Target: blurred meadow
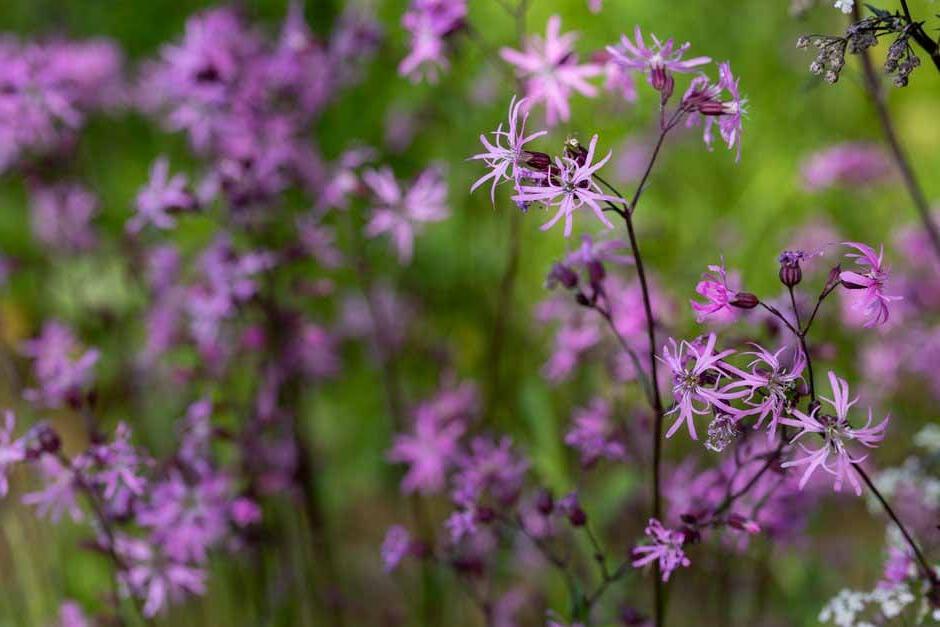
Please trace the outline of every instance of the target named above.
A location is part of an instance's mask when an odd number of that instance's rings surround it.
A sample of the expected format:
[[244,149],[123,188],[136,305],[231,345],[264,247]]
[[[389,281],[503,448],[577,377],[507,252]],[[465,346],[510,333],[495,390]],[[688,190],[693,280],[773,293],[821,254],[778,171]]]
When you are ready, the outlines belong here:
[[[539,372],[549,353],[550,330],[533,319],[552,262],[579,243],[555,230],[542,232],[539,212],[519,214],[502,188],[493,209],[486,188],[470,195],[469,186],[483,173],[479,163],[466,160],[479,149],[479,136],[502,121],[515,88],[485,50],[515,44],[515,26],[496,0],[469,0],[469,19],[475,35],[457,38],[451,69],[435,84],[412,84],[395,70],[408,45],[399,21],[405,1],[368,1],[387,34],[363,81],[344,91],[323,113],[310,140],[331,161],[356,141],[375,147],[402,179],[433,162],[445,167],[451,217],[426,227],[408,267],[389,263],[384,242],[370,240],[361,248],[373,280],[395,286],[413,302],[421,320],[400,368],[407,400],[429,396],[442,370],[477,381],[489,402],[488,426],[511,434],[528,456],[539,481],[562,494],[580,481],[577,462],[562,444],[571,409],[594,392],[620,386],[588,371],[561,385],[547,382]],[[843,141],[882,141],[857,65],[850,61],[837,86],[825,85],[806,71],[812,56],[794,46],[799,34],[839,32],[846,18],[824,2],[795,17],[786,1],[605,0],[601,14],[588,13],[585,0],[532,0],[526,23],[528,33],[542,33],[549,15],[560,14],[564,29],[580,32],[577,48],[585,57],[640,25],[644,31],[693,43],[695,52],[730,61],[748,101],[741,162],[722,146],[707,152],[696,128],[670,136],[636,218],[653,280],[676,298],[674,336],[687,338],[699,333],[686,303],[706,265],[723,260],[755,294],[777,293],[777,256],[807,224],[828,225],[848,240],[887,244],[889,259],[901,262],[906,251],[889,246],[895,229],[915,222],[915,211],[899,181],[860,189],[805,190],[799,167],[810,153]],[[237,406],[253,393],[251,375],[204,382],[184,397],[140,393],[131,357],[143,338],[145,301],[138,269],[119,238],[156,155],[167,154],[176,172],[196,167],[185,139],[132,112],[120,110],[90,117],[67,171],[99,195],[99,247],[80,258],[55,255],[32,238],[27,182],[14,171],[0,176],[0,253],[16,260],[16,268],[0,295],[0,326],[3,398],[27,423],[33,411],[18,397],[29,374],[16,349],[51,317],[70,323],[85,343],[102,349],[98,370],[100,419],[110,426],[123,419],[157,456],[172,450],[173,424],[195,397],[206,394],[218,404],[220,424],[237,423]],[[410,616],[420,578],[417,570],[391,576],[382,572],[379,551],[387,526],[407,519],[407,500],[397,493],[402,470],[386,461],[394,433],[379,367],[362,346],[343,349],[340,376],[302,389],[301,424],[315,444],[316,475],[344,600],[351,600],[349,625],[421,624]],[[882,570],[880,547],[885,525],[868,514],[863,499],[833,496],[812,513],[809,533],[791,548],[756,539],[744,556],[697,548],[697,568],[677,574],[670,585],[670,623],[677,625],[813,625],[822,605],[843,587],[869,587]],[[157,616],[155,625],[329,625],[323,567],[296,495],[264,501],[263,550],[211,559],[207,593]],[[33,481],[26,471],[13,472],[11,494],[0,503],[0,626],[52,625],[65,597],[94,609],[109,585],[109,564],[81,553],[85,530],[66,521],[56,525],[37,519],[18,499]],[[213,4],[191,0],[5,0],[0,7],[0,31],[22,39],[110,37],[124,49],[127,73],[182,33],[187,16]],[[642,89],[635,104],[607,95],[594,99],[574,96],[571,120],[556,127],[542,143],[600,135],[600,150],[615,153],[606,171],[622,190],[634,188],[637,162],[648,152],[656,133],[656,93]],[[940,196],[940,74],[920,70],[907,89],[888,89],[889,105],[929,198]],[[626,552],[646,521],[623,519],[621,506],[639,480],[627,464],[619,471],[586,481],[581,493],[596,521]],[[897,465],[909,454],[912,435],[935,418],[934,406],[913,381],[910,392],[891,396],[891,436],[877,453],[877,466]],[[435,581],[444,626],[483,625],[471,602],[441,573]],[[518,255],[499,371],[491,370],[489,358],[505,268]],[[850,381],[857,375],[857,346],[831,313],[820,322],[835,341],[833,362]],[[185,251],[199,250],[213,235],[213,217],[185,215],[168,238]],[[253,23],[276,33],[286,12],[285,0],[246,0],[238,5]],[[306,15],[315,33],[327,33],[345,3],[335,0],[306,0]],[[69,452],[85,445],[81,415],[63,408],[51,414]],[[546,574],[548,596],[520,624],[541,624],[545,609],[566,604],[564,584]],[[283,199],[284,225],[310,206],[299,194]],[[665,441],[666,460],[678,460],[694,447],[686,438]],[[333,278],[338,292],[354,289],[357,271],[343,267]],[[648,588],[637,574],[617,583],[625,593]],[[581,216],[575,233],[599,232],[596,222]],[[913,0],[914,14],[932,15],[935,4]],[[430,503],[435,520],[446,515],[446,505]],[[518,229],[518,251],[512,252],[511,230]]]

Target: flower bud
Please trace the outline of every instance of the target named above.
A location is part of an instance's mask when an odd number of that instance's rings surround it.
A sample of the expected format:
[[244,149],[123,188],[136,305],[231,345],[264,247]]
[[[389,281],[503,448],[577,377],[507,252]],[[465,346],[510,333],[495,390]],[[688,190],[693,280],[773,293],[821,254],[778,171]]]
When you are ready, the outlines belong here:
[[760,532],[760,526],[753,520],[742,516],[738,514],[732,514],[727,518],[728,525],[735,529],[751,534],[756,534]]
[[788,265],[782,265],[779,272],[780,281],[787,287],[793,287],[799,284],[802,279],[802,271],[799,265],[792,266]]
[[760,302],[757,296],[751,293],[745,292],[740,292],[735,295],[735,297],[729,304],[736,308],[745,309],[752,309],[758,306]]
[[547,154],[543,152],[527,152],[527,158],[524,165],[537,171],[544,172],[548,171],[551,165],[551,157]]
[[543,516],[547,516],[551,514],[554,509],[554,500],[550,491],[546,489],[540,489],[536,497],[536,508]]
[[476,509],[475,516],[475,521],[482,524],[488,524],[496,518],[496,513],[491,507],[481,506]]
[[605,269],[602,263],[596,259],[592,259],[588,262],[587,266],[589,277],[591,284],[597,286],[602,282],[606,275]]
[[791,288],[799,284],[802,279],[802,270],[800,264],[802,260],[807,256],[803,251],[788,251],[781,252],[779,258],[780,268],[779,275],[780,281],[786,286]]
[[570,512],[568,516],[570,522],[572,526],[577,527],[581,527],[585,525],[587,521],[587,516],[585,512],[579,506],[575,506]]
[[44,426],[37,435],[38,444],[42,452],[52,454],[57,453],[61,446],[61,439],[54,429],[48,426]]
[[552,267],[546,281],[546,285],[550,290],[560,284],[567,289],[573,289],[577,287],[578,283],[578,276],[576,272],[569,267],[561,263],[555,263]]

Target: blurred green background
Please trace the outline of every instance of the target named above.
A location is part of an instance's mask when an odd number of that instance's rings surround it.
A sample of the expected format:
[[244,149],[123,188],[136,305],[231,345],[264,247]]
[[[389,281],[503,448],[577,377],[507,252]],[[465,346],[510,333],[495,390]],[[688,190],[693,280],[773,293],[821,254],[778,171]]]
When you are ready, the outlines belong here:
[[[670,138],[637,217],[647,261],[658,281],[683,305],[704,267],[723,256],[752,292],[772,295],[777,288],[776,255],[808,221],[828,222],[849,239],[886,244],[893,229],[915,218],[904,189],[895,184],[861,192],[839,190],[808,194],[799,183],[799,163],[810,152],[844,140],[880,140],[879,128],[853,61],[837,86],[823,85],[806,71],[812,55],[793,46],[799,34],[839,32],[845,17],[825,2],[796,19],[786,1],[606,0],[599,16],[588,13],[585,0],[532,0],[527,31],[542,32],[549,14],[561,14],[564,30],[579,30],[582,58],[640,25],[644,31],[693,43],[693,52],[730,60],[749,102],[740,164],[723,147],[707,153],[696,130]],[[428,228],[418,242],[414,263],[388,277],[419,303],[421,335],[432,346],[445,346],[461,376],[487,383],[486,356],[508,249],[512,206],[504,189],[494,210],[485,192],[467,193],[481,167],[464,160],[478,149],[478,136],[502,122],[513,89],[472,40],[460,39],[453,66],[437,85],[412,85],[394,71],[407,46],[399,21],[404,1],[373,3],[389,37],[364,81],[344,94],[324,115],[315,138],[327,158],[333,158],[357,140],[384,149],[383,157],[403,179],[435,160],[448,166],[452,218]],[[340,380],[308,393],[306,421],[320,448],[321,478],[350,596],[366,589],[385,603],[356,624],[383,624],[383,616],[402,615],[414,590],[407,576],[382,577],[377,552],[387,524],[406,519],[405,501],[396,496],[398,475],[383,460],[392,436],[377,371],[364,353],[352,351]],[[813,624],[822,604],[844,586],[867,587],[878,577],[883,524],[869,519],[860,501],[830,502],[813,520],[813,535],[798,552],[779,552],[757,541],[747,557],[708,556],[731,584],[690,572],[679,577],[672,598],[675,624],[749,624],[756,608],[720,592],[764,585],[763,601],[781,625]],[[547,353],[548,331],[533,324],[532,306],[544,297],[543,280],[550,263],[574,244],[557,231],[540,232],[541,215],[521,219],[521,254],[500,386],[503,396],[495,424],[516,435],[543,480],[561,491],[571,486],[573,468],[560,443],[571,408],[600,388],[587,377],[552,389],[538,373]],[[132,351],[140,337],[140,296],[129,286],[128,267],[104,252],[78,264],[48,257],[31,239],[24,182],[9,174],[0,180],[0,250],[43,269],[15,280],[1,303],[7,351],[52,314],[72,321],[95,310],[96,297],[121,310],[116,322],[102,317],[96,330],[106,352]],[[313,600],[318,577],[296,508],[285,502],[268,510],[286,532],[259,561],[239,557],[218,559],[207,594],[158,619],[156,624],[195,625],[326,624]],[[42,524],[11,497],[0,506],[0,625],[48,625],[63,598],[77,598],[93,608],[107,578],[107,565],[78,551],[79,530]],[[76,38],[106,36],[118,42],[129,56],[129,69],[181,34],[186,17],[211,3],[161,0],[5,0],[0,7],[0,31],[26,38],[63,34]],[[101,232],[119,234],[155,155],[167,153],[178,168],[193,164],[182,137],[169,135],[134,113],[91,119],[71,171],[101,197]],[[916,73],[909,88],[888,90],[890,106],[930,199],[940,191],[939,75],[926,66]],[[568,133],[586,139],[597,132],[604,152],[645,143],[653,131],[655,98],[639,84],[640,100],[632,106],[606,94],[596,100],[574,97],[572,120],[543,140],[559,146]],[[168,450],[179,399],[164,399],[123,416],[156,451]],[[514,25],[495,0],[470,0],[470,23],[493,47],[514,44]],[[878,452],[879,465],[903,460],[910,435],[929,419],[915,399],[899,404],[890,443]],[[436,366],[428,358],[413,358],[405,384],[409,399],[418,400],[432,391]],[[416,115],[415,139],[401,152],[383,148],[388,127],[401,115]],[[246,13],[273,31],[286,10],[283,0],[242,2]],[[325,32],[344,3],[313,0],[305,10],[316,31]],[[455,625],[478,624],[468,601],[452,591],[444,600]],[[194,217],[173,236],[183,243],[203,241],[207,226]],[[596,495],[623,494],[632,479],[622,476],[606,479]],[[645,595],[646,582],[637,576],[623,582],[625,594]],[[617,511],[598,497],[589,510],[614,521]],[[929,16],[936,7],[914,0],[914,15]],[[842,365],[851,373],[852,342],[846,341]],[[695,333],[686,307],[677,329]],[[682,444],[667,443],[667,457],[681,457]],[[575,232],[594,230],[593,222],[582,218]],[[118,376],[116,362],[105,362],[105,376]],[[369,254],[380,258],[382,243],[370,245]],[[239,390],[212,390],[217,395],[237,395]],[[549,604],[564,609],[563,596]]]

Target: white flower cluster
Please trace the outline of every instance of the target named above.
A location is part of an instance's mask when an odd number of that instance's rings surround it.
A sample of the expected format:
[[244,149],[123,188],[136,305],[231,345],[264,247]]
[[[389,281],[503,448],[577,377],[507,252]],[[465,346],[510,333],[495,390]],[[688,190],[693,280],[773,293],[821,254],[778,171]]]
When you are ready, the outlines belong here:
[[840,9],[843,13],[848,14],[852,12],[854,5],[854,0],[836,0],[833,7]]
[[863,592],[844,589],[824,606],[819,616],[819,622],[831,623],[839,627],[875,627],[875,624],[861,617],[870,606],[876,607],[881,616],[889,620],[900,615],[916,598],[905,583],[891,587],[878,587],[870,592]]

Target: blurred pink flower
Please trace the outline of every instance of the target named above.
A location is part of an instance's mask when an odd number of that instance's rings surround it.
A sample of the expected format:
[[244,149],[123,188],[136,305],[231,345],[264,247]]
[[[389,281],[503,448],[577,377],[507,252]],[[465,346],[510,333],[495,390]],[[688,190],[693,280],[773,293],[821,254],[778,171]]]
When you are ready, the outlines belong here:
[[524,52],[505,47],[500,50],[500,57],[516,67],[518,75],[525,80],[525,95],[530,104],[544,103],[546,107],[546,125],[553,126],[560,121],[568,121],[570,115],[569,96],[574,91],[588,97],[597,96],[597,88],[585,80],[601,74],[603,68],[594,64],[579,65],[573,47],[578,34],[572,33],[561,34],[561,17],[554,15],[548,19],[545,39],[533,35],[527,41]]

